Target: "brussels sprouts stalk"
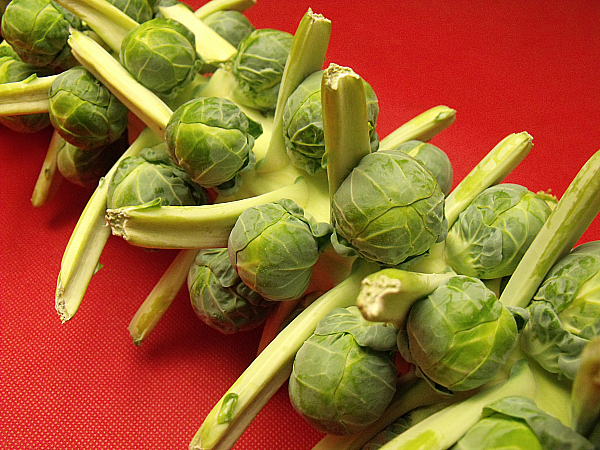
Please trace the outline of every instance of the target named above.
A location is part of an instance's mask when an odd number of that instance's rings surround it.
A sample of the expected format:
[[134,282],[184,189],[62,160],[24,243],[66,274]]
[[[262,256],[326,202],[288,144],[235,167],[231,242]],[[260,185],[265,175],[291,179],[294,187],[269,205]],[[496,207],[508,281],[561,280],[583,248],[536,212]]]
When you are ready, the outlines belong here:
[[39,77],[34,75],[22,81],[6,83],[0,84],[0,115],[26,114],[33,113],[48,112],[49,108],[49,99],[48,92],[54,80],[58,75],[54,75]]
[[211,14],[217,11],[226,10],[234,10],[239,12],[243,12],[251,7],[256,4],[256,0],[211,0],[197,9],[194,13],[198,18],[202,19]]
[[104,218],[106,207],[108,186],[116,168],[121,160],[128,156],[137,155],[142,148],[157,145],[160,141],[152,131],[147,128],[139,136],[100,182],[98,186],[90,198],[76,225],[65,250],[61,263],[61,268],[58,276],[55,300],[56,309],[63,322],[72,318],[80,305],[88,285],[98,266],[99,259],[106,242],[110,234],[110,228],[106,227]]
[[588,342],[582,353],[580,365],[572,387],[571,403],[572,407],[572,428],[579,433],[591,440],[596,446],[600,445],[600,336]]
[[62,178],[57,178],[54,176],[57,168],[57,161],[58,153],[61,147],[62,139],[58,133],[54,131],[43,163],[31,197],[31,202],[34,207],[40,207],[44,205],[56,191]]
[[380,141],[379,150],[385,150],[392,149],[405,142],[411,140],[428,141],[434,136],[448,127],[456,120],[456,111],[443,105],[439,105],[424,112],[398,128],[384,138]]
[[189,270],[196,257],[198,249],[184,249],[179,252],[140,307],[136,312],[129,325],[128,330],[135,345],[140,345],[148,337],[169,307],[176,296],[186,281]]
[[269,172],[281,169],[289,163],[289,158],[287,154],[283,134],[283,113],[287,99],[304,79],[314,72],[321,70],[326,57],[326,53],[329,43],[331,32],[331,22],[320,14],[315,14],[310,8],[300,22],[293,39],[289,55],[282,78],[275,110],[273,132],[266,156],[257,166],[257,172]]
[[555,207],[518,265],[502,293],[500,299],[505,305],[526,307],[529,303],[548,271],[554,263],[570,251],[600,211],[600,178],[598,174],[600,170],[600,151],[596,151],[583,166],[574,178]]
[[[291,372],[294,356],[307,338],[311,335],[319,321],[333,308],[349,306],[353,304],[361,280],[367,275],[378,269],[377,265],[361,260],[357,260],[349,277],[315,301],[287,326],[281,332],[257,357],[230,388],[220,401],[215,405],[190,443],[190,450],[203,449],[230,449],[260,410],[285,381]],[[224,401],[232,395],[236,395],[237,400],[227,421],[217,421]]]

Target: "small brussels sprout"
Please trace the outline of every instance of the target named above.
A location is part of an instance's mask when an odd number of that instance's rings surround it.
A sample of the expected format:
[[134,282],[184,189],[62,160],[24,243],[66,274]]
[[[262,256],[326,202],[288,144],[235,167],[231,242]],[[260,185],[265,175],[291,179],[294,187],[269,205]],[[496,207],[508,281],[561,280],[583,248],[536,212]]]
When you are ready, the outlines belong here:
[[123,12],[135,21],[141,24],[153,18],[154,14],[152,8],[147,0],[106,0],[111,4]]
[[57,168],[63,177],[75,184],[84,187],[92,188],[97,186],[99,181],[106,174],[128,147],[127,134],[123,134],[117,141],[107,145],[88,150],[77,147],[61,138],[61,145],[57,155]]
[[240,215],[229,236],[228,247],[230,261],[241,278],[247,285],[267,299],[281,301],[297,299],[305,292],[309,284],[313,268],[323,247],[327,244],[331,231],[330,224],[318,223],[310,216],[306,215],[302,208],[289,199],[282,199],[278,201],[249,208]]
[[263,323],[274,304],[266,300],[242,282],[229,261],[227,248],[201,249],[189,271],[187,281],[192,305],[196,314],[205,324],[225,334],[232,334],[237,332],[251,329]]
[[395,150],[403,151],[407,153],[425,166],[434,176],[445,196],[449,194],[451,190],[453,182],[453,168],[450,159],[444,151],[437,147],[431,144],[415,140],[410,140],[395,147]]
[[88,149],[109,144],[119,139],[126,129],[128,117],[128,108],[86,69],[82,65],[70,69],[59,74],[52,84],[49,91],[49,111],[51,123],[60,135],[68,142],[78,147]]
[[9,43],[24,62],[37,66],[49,66],[64,70],[77,64],[71,52],[70,47],[67,42],[71,27],[81,29],[82,25],[81,20],[51,0],[12,0],[8,5],[2,17],[2,36]]
[[365,156],[342,183],[334,195],[332,202],[332,223],[334,227],[332,242],[336,251],[343,255],[358,254],[364,258],[388,265],[398,265],[416,257],[426,254],[433,243],[443,240],[447,232],[447,223],[444,213],[444,196],[432,174],[420,163],[406,153],[392,150],[373,152]]
[[220,10],[212,13],[202,19],[204,23],[233,46],[237,48],[240,42],[251,33],[255,30],[255,28],[244,14],[238,11],[232,10]]
[[[325,151],[321,98],[321,82],[324,71],[320,70],[310,75],[295,89],[286,102],[282,117],[285,143],[287,151],[294,165],[312,174],[324,168],[326,164],[323,158]],[[363,80],[365,90],[370,133],[371,151],[377,151],[379,140],[376,130],[376,124],[379,111],[378,100],[371,86]]]
[[254,162],[252,150],[255,141],[262,133],[262,126],[249,118],[231,101],[216,97],[207,97],[190,100],[175,110],[166,128],[165,137],[169,153],[175,162],[183,168],[195,182],[207,188],[232,189],[239,185],[239,172]]
[[544,198],[519,185],[506,183],[493,186],[480,193],[461,214],[448,232],[445,255],[448,263],[457,273],[485,279],[498,278],[511,275],[552,210]]
[[516,345],[518,333],[517,323],[513,315],[479,279],[458,275],[446,280],[428,296],[418,301],[411,307],[406,324],[406,334],[398,333],[398,346],[403,357],[408,361],[414,362],[419,372],[436,387],[442,391],[464,391],[476,388],[486,383],[497,373]]
[[293,38],[291,34],[279,30],[269,29],[256,29],[239,43],[238,51],[232,62],[232,72],[237,80],[237,84],[233,91],[234,100],[240,104],[264,111],[274,110],[276,105],[281,81]]
[[600,241],[592,241],[577,246],[567,255],[558,261],[549,271],[529,307],[530,319],[523,331],[522,350],[548,371],[574,380],[579,363],[582,350],[589,341],[600,334]]
[[132,76],[141,84],[166,101],[172,99],[194,79],[202,63],[196,54],[195,36],[188,28],[173,19],[161,18],[154,18],[143,23],[129,32],[122,41],[120,52],[120,61]]
[[184,171],[173,163],[166,151],[163,143],[153,147],[143,149],[138,156],[127,157],[120,162],[110,183],[107,194],[107,208],[112,209],[143,204],[159,198],[162,206],[180,206],[205,204],[209,201],[206,192],[199,186],[194,183]]
[[397,332],[392,325],[365,321],[356,306],[347,308],[335,308],[320,321],[314,332],[303,344],[295,356],[292,373],[289,380],[288,390],[292,405],[306,420],[318,430],[325,433],[343,435],[359,431],[378,419],[390,402],[396,390],[396,371],[392,358]]

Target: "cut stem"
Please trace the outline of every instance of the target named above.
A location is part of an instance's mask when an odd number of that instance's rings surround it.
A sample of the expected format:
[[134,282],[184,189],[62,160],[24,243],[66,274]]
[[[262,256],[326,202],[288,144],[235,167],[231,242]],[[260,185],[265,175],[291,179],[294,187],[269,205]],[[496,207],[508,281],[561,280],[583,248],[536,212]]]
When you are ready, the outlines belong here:
[[57,159],[59,151],[62,147],[63,139],[56,131],[54,131],[44,160],[33,191],[31,199],[32,206],[37,207],[43,206],[55,193],[63,177],[55,177],[57,166]]
[[0,115],[11,115],[49,112],[49,90],[53,82],[58,75],[39,77],[33,75],[25,80],[17,82],[13,82],[0,84]]
[[243,12],[251,7],[255,4],[257,0],[212,0],[198,8],[194,13],[198,18],[203,19],[209,15],[217,11],[226,10],[234,10],[239,12]]

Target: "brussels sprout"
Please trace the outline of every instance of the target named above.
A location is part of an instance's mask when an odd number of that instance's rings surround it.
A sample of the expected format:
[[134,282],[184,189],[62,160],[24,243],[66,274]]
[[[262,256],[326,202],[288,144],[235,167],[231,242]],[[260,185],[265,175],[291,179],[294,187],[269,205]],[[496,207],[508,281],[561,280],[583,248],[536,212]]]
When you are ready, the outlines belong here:
[[119,139],[127,128],[128,108],[122,103],[84,67],[78,66],[63,72],[53,81],[49,91],[49,111],[51,123],[60,135],[68,142],[78,147],[89,149],[111,143]]
[[391,356],[395,346],[396,329],[391,325],[366,321],[355,306],[346,308],[335,308],[320,321],[314,332],[304,343],[297,353],[294,361],[292,373],[289,380],[289,395],[293,406],[306,420],[318,430],[326,433],[342,435],[357,432],[377,420],[390,402],[396,390],[396,370]]
[[229,334],[250,329],[263,323],[272,307],[273,303],[266,300],[257,293],[244,284],[231,265],[228,258],[227,248],[217,248],[200,250],[188,274],[188,287],[193,308],[198,317],[209,326],[220,331],[225,334]]
[[432,174],[420,163],[406,153],[392,150],[384,150],[366,155],[342,183],[334,195],[332,202],[332,223],[334,227],[332,242],[337,252],[343,255],[359,254],[364,258],[387,265],[397,265],[419,256],[426,254],[433,243],[443,240],[447,232],[447,222],[444,215],[444,196]]
[[165,137],[169,153],[175,162],[183,168],[195,182],[205,187],[216,187],[220,189],[233,189],[239,185],[239,172],[254,161],[252,150],[255,141],[262,133],[262,126],[249,118],[231,101],[216,97],[207,97],[190,100],[178,108],[172,115],[166,128]]
[[553,449],[593,450],[595,447],[586,439],[554,417],[539,408],[533,400],[518,396],[509,396],[493,402],[483,409],[482,417],[450,450],[495,449],[516,449],[530,450]]
[[442,282],[431,294],[415,303],[410,310],[406,325],[406,334],[398,333],[398,346],[405,360],[413,362],[428,381],[441,390],[456,391],[464,391],[476,388],[488,382],[499,370],[515,347],[518,334],[517,322],[509,310],[500,303],[495,294],[478,279],[459,275]]
[[240,104],[264,111],[274,110],[276,105],[281,81],[293,38],[291,34],[279,30],[269,29],[256,29],[239,43],[238,52],[232,62],[232,71],[237,81],[236,85],[232,93],[235,101]]
[[8,5],[2,17],[2,36],[9,43],[24,62],[37,66],[49,66],[64,70],[77,64],[67,43],[70,27],[81,29],[82,25],[81,20],[51,0],[12,0]]
[[194,79],[202,63],[196,53],[195,36],[188,28],[175,20],[164,18],[154,18],[143,23],[129,32],[122,41],[120,52],[120,60],[122,64],[138,82],[166,101],[172,99]]
[[181,206],[206,204],[208,200],[206,193],[201,187],[193,183],[187,174],[172,162],[167,153],[163,143],[153,147],[143,149],[138,156],[127,157],[120,162],[110,183],[107,194],[107,208],[112,209],[143,204],[160,198],[161,205]]
[[62,176],[74,184],[92,188],[97,186],[99,181],[106,174],[128,147],[127,135],[125,133],[116,141],[107,145],[88,150],[77,147],[62,139],[61,145],[57,155],[57,167]]
[[304,293],[309,284],[313,268],[323,247],[327,244],[331,231],[330,225],[325,223],[317,223],[312,217],[305,214],[302,208],[289,199],[282,199],[275,202],[249,208],[240,215],[229,236],[228,247],[230,261],[241,278],[247,285],[267,299],[281,301],[297,299]]
[[240,42],[256,29],[244,14],[238,11],[232,10],[220,10],[212,13],[202,19],[203,22],[222,37],[233,46],[237,48]]
[[394,149],[405,152],[423,164],[434,176],[445,196],[449,194],[451,190],[453,182],[453,168],[450,160],[445,152],[439,148],[429,143],[422,142],[417,140],[410,140],[395,147]]
[[[321,82],[324,71],[317,71],[310,75],[295,89],[286,102],[282,117],[285,143],[287,151],[294,165],[312,174],[324,168],[326,163],[323,159],[325,148],[321,100]],[[376,151],[379,143],[378,135],[376,131],[376,123],[379,111],[378,100],[371,86],[363,80],[367,102],[367,109],[370,131],[371,151]]]
[[154,14],[152,8],[147,0],[107,0],[108,2],[122,11],[128,16],[140,24],[153,18]]
[[448,232],[445,255],[448,263],[457,273],[485,279],[498,278],[511,275],[552,210],[544,198],[519,185],[506,183],[490,187],[477,196],[461,214]]
[[592,241],[577,246],[567,255],[558,261],[549,271],[529,307],[530,319],[523,331],[521,347],[525,353],[533,358],[548,371],[574,380],[579,363],[582,350],[589,341],[600,334],[600,241]]

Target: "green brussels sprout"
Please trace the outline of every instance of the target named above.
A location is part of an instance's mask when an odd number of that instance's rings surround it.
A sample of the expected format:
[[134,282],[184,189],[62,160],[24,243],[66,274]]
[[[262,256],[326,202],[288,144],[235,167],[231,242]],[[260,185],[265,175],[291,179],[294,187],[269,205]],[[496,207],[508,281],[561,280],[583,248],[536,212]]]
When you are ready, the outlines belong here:
[[135,21],[141,24],[153,18],[154,14],[152,8],[147,0],[106,0],[111,4],[123,12]]
[[138,82],[166,101],[173,99],[176,95],[194,79],[202,63],[196,52],[195,36],[188,28],[173,19],[161,18],[154,18],[143,23],[129,32],[122,41],[120,52],[120,62]]
[[124,133],[118,140],[105,146],[101,146],[90,150],[82,149],[71,144],[61,138],[61,145],[58,151],[57,158],[57,168],[63,177],[75,184],[84,187],[92,188],[98,185],[99,180],[106,174],[128,147],[127,135]]
[[196,183],[208,188],[214,187],[223,190],[234,190],[240,183],[239,172],[247,167],[252,167],[254,160],[252,150],[255,141],[262,133],[262,126],[249,118],[232,102],[226,99],[215,97],[192,99],[175,110],[166,128],[165,137],[169,153],[173,160],[185,170]]
[[592,450],[596,448],[589,441],[569,427],[537,406],[533,400],[519,396],[509,396],[492,402],[483,409],[481,419],[473,426],[452,446],[450,450],[497,449],[531,450],[554,449]]
[[288,198],[246,209],[238,218],[229,236],[228,247],[230,261],[241,278],[247,285],[267,299],[281,301],[297,299],[305,292],[309,284],[313,268],[322,249],[328,242],[331,231],[330,224],[317,222],[300,207]]
[[[309,75],[295,90],[287,100],[282,114],[284,138],[288,155],[294,165],[312,174],[324,168],[327,163],[322,159],[325,151],[321,98],[321,83],[323,72],[322,70]],[[363,80],[365,90],[370,133],[371,151],[377,151],[379,140],[376,130],[376,124],[379,111],[378,100],[371,86]]]
[[516,345],[518,333],[517,323],[513,315],[479,279],[458,275],[446,280],[428,296],[419,300],[411,307],[406,324],[406,334],[398,333],[398,346],[403,357],[416,365],[419,373],[435,387],[442,391],[464,391],[476,388],[488,382],[498,371],[505,362]]
[[251,329],[263,323],[274,304],[266,300],[242,282],[229,261],[227,248],[201,249],[189,271],[187,281],[192,305],[196,314],[205,324],[225,334],[232,334],[237,332]]
[[332,240],[335,250],[342,255],[351,255],[358,254],[366,259],[389,265],[398,265],[427,253],[431,245],[444,239],[447,232],[447,221],[444,214],[444,196],[432,174],[420,163],[406,153],[392,150],[373,152],[365,156],[342,183],[334,195],[332,202],[332,222],[334,229]]
[[83,28],[81,20],[51,0],[12,0],[8,5],[2,17],[1,25],[3,38],[9,43],[24,62],[40,67],[49,66],[59,69],[64,69],[77,65],[67,42],[71,27],[79,29]]
[[425,166],[434,176],[445,196],[449,194],[451,190],[453,182],[453,168],[450,159],[444,151],[437,147],[431,144],[415,140],[410,140],[395,147],[395,150],[403,151],[407,153]]
[[520,342],[522,350],[548,371],[574,380],[578,368],[582,351],[589,341],[600,334],[600,241],[592,241],[577,246],[567,255],[554,264],[546,276],[529,307],[530,318],[523,331],[523,338]]
[[244,14],[238,11],[232,10],[220,10],[212,13],[202,19],[203,22],[214,31],[233,46],[237,48],[240,42],[256,29]]
[[82,65],[63,72],[54,80],[49,90],[49,111],[51,123],[60,135],[68,142],[78,147],[88,149],[109,144],[119,139],[126,129],[128,118],[128,108],[88,71]]
[[448,232],[445,255],[448,264],[458,273],[484,279],[492,279],[511,275],[552,210],[544,198],[519,185],[506,183],[493,186],[480,193],[461,214]]
[[232,93],[235,101],[240,104],[264,111],[274,110],[276,106],[280,85],[293,38],[291,34],[279,30],[269,29],[257,29],[251,33],[239,43],[238,51],[232,62],[232,71],[237,81]]
[[173,206],[199,205],[208,203],[207,194],[201,187],[195,184],[183,170],[173,163],[166,151],[165,144],[162,143],[153,147],[143,149],[138,156],[133,156],[125,158],[120,162],[109,185],[107,195],[107,208],[112,209],[137,205],[160,199],[161,205]]
[[325,433],[341,435],[357,432],[366,427],[378,419],[389,404],[396,390],[396,371],[392,358],[397,332],[393,325],[366,321],[356,306],[345,308],[335,308],[320,321],[314,332],[303,344],[295,356],[292,373],[289,380],[288,390],[292,405],[306,420],[318,430]]

